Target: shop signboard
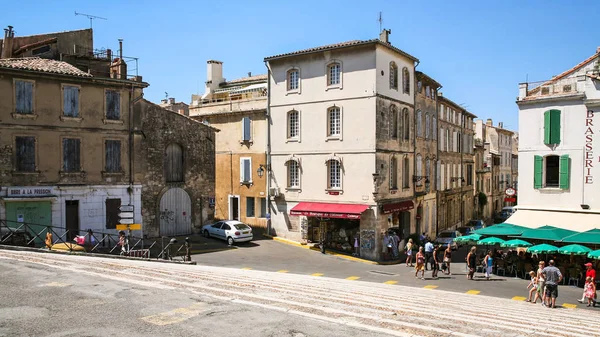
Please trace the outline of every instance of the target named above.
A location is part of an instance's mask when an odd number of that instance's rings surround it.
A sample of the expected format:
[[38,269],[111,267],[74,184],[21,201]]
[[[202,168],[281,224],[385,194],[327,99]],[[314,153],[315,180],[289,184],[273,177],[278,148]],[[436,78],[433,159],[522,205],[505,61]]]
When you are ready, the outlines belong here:
[[338,213],[317,212],[313,211],[297,211],[291,210],[289,215],[296,216],[318,217],[321,218],[328,218],[351,219],[356,219],[354,220],[360,219],[361,215],[360,214]]
[[34,187],[8,187],[8,191],[7,196],[10,197],[38,197],[53,196],[53,187],[38,187],[32,186]]
[[385,214],[390,214],[392,213],[405,211],[409,210],[414,209],[414,204],[413,202],[409,200],[410,201],[406,201],[395,203],[393,203],[383,204],[382,209],[382,213]]

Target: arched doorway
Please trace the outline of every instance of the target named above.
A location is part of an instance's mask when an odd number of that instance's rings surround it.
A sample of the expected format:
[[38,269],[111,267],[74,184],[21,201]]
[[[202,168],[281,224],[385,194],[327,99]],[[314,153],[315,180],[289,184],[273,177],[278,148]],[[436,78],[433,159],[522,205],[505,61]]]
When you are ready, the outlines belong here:
[[160,202],[159,216],[160,224],[160,234],[163,236],[169,236],[186,235],[191,233],[191,200],[187,192],[180,188],[171,188],[162,195]]

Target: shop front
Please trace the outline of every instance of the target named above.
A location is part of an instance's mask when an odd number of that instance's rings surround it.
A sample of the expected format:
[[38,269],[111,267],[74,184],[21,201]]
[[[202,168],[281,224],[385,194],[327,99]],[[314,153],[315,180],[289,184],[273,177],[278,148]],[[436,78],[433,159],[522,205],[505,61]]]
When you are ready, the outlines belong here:
[[355,247],[360,241],[361,214],[370,207],[368,205],[354,204],[339,204],[323,203],[301,202],[290,210],[290,215],[305,217],[301,219],[301,224],[303,239],[310,243],[317,243],[324,242],[325,248],[349,254],[357,253]]
[[411,217],[410,212],[414,207],[414,202],[411,200],[407,200],[403,201],[390,203],[385,203],[381,205],[382,214],[388,217],[388,223],[389,227],[399,232],[398,234],[402,238],[406,238],[412,233],[411,228]]
[[[52,187],[8,187],[6,196],[2,198],[2,203],[5,209],[5,218],[7,226],[13,228],[21,228],[29,231],[32,236],[36,238],[36,234],[42,231],[52,224],[52,201],[56,199]],[[41,244],[41,239],[37,240]]]

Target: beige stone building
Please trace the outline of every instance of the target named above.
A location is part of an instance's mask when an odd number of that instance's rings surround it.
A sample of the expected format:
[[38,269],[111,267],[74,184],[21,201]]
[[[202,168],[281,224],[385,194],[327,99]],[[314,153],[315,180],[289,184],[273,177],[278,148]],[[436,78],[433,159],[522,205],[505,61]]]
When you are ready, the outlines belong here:
[[175,98],[169,97],[169,98],[162,99],[160,104],[158,104],[159,106],[168,110],[176,112],[182,115],[189,116],[189,105],[183,102],[176,102]]
[[442,87],[439,83],[422,72],[416,71],[415,123],[415,174],[413,178],[415,189],[416,219],[416,233],[426,233],[431,237],[435,237],[437,233],[437,181],[436,177],[438,158],[438,134],[437,91]]
[[190,110],[190,117],[219,129],[216,138],[216,169],[215,214],[216,219],[235,219],[249,224],[254,227],[267,228],[267,162],[266,158],[267,144],[267,75],[256,75],[227,81],[223,76],[223,65],[221,61],[209,60],[207,64],[207,79],[204,95],[193,95]]
[[473,120],[476,116],[457,104],[440,94],[438,97],[439,129],[438,141],[440,170],[438,176],[439,181],[438,192],[438,231],[464,226],[472,217],[474,204],[474,181],[475,180],[473,154]]

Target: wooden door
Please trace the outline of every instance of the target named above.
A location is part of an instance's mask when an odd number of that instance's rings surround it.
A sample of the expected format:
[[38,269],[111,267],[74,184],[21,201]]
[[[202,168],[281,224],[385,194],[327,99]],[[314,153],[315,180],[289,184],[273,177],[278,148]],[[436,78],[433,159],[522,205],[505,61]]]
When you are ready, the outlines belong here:
[[171,188],[164,193],[160,201],[160,234],[163,236],[169,236],[186,235],[191,233],[191,220],[192,216],[191,211],[191,200],[187,192],[180,188]]
[[67,239],[71,240],[77,235],[79,235],[79,200],[66,200],[65,203],[66,225],[66,229],[68,230]]

